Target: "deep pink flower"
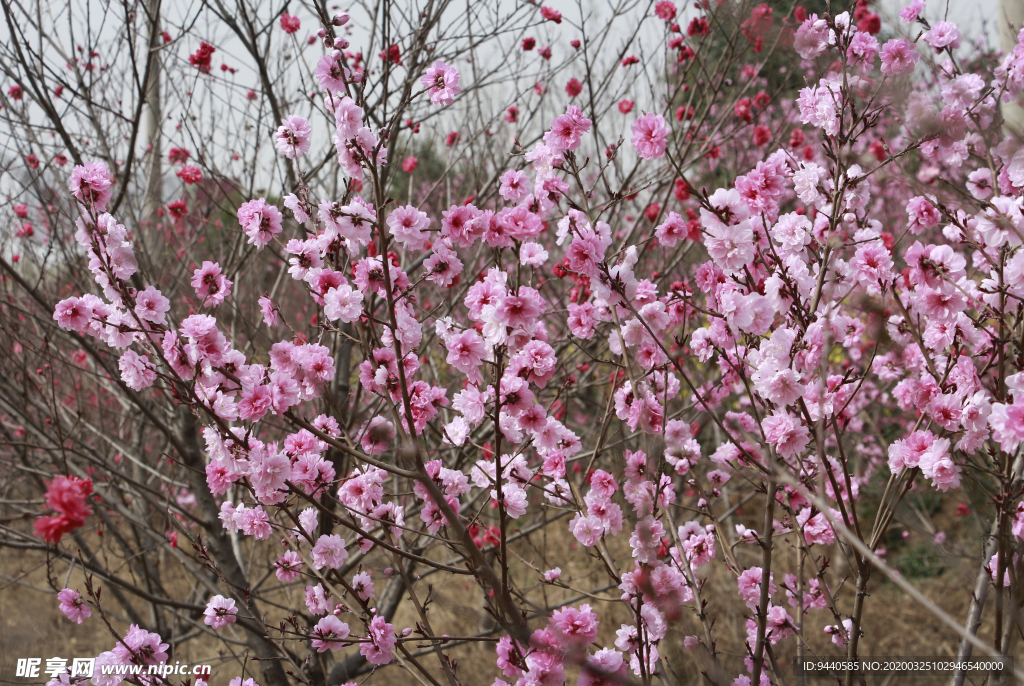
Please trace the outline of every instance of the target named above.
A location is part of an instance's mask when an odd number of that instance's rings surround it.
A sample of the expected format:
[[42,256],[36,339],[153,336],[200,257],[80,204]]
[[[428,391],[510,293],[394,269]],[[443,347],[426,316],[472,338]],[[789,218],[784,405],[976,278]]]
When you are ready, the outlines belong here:
[[325,568],[332,569],[339,569],[349,555],[345,547],[345,541],[337,534],[320,536],[310,554],[314,568],[319,569]]
[[283,31],[287,34],[295,34],[301,27],[301,22],[298,17],[290,15],[286,12],[281,14],[280,25]]
[[348,625],[332,614],[328,614],[319,621],[310,634],[312,646],[322,653],[326,650],[339,650],[345,647],[344,639],[348,638],[350,631]]
[[432,255],[425,261],[423,266],[428,280],[442,287],[451,286],[462,270],[463,264],[448,241],[440,240],[434,244]]
[[69,588],[65,588],[58,593],[57,597],[59,601],[59,609],[66,615],[68,619],[79,624],[91,616],[91,611],[90,606],[86,605],[79,593]]
[[219,264],[205,260],[200,268],[195,269],[191,284],[204,307],[215,307],[223,303],[230,295],[232,283],[221,271]]
[[830,30],[824,18],[820,20],[817,14],[813,14],[802,22],[795,35],[793,47],[803,59],[813,59],[824,53],[829,44]]
[[140,355],[129,349],[121,355],[118,366],[121,372],[121,379],[131,388],[136,391],[140,391],[150,387],[154,382],[157,375],[147,355]]
[[550,622],[550,627],[556,639],[563,648],[583,648],[596,640],[599,622],[598,617],[588,604],[582,604],[578,610],[572,607],[564,607],[553,612]]
[[344,92],[346,82],[351,76],[349,71],[343,64],[343,55],[341,51],[337,50],[323,56],[318,60],[314,75],[323,90],[333,93]]
[[658,18],[670,23],[677,16],[677,9],[675,4],[670,0],[661,0],[655,4],[655,14]]
[[868,67],[872,66],[879,51],[879,44],[876,38],[872,35],[866,32],[858,31],[851,41],[847,51],[848,58],[854,63],[864,65]]
[[[748,608],[752,609],[756,609],[760,600],[760,587],[764,573],[760,567],[753,567],[742,572],[737,581],[739,593],[744,600]],[[774,573],[771,573],[769,580],[769,599],[776,591],[776,587],[774,583]]]
[[387,223],[395,240],[405,245],[410,250],[418,251],[424,248],[429,236],[426,231],[431,222],[430,218],[423,212],[410,204],[396,209],[388,216]]
[[269,327],[273,327],[277,325],[277,320],[278,310],[271,299],[265,296],[264,297],[260,297],[258,301],[264,322]]
[[214,595],[210,600],[203,614],[205,615],[204,623],[215,630],[223,628],[230,624],[235,623],[238,609],[235,605],[235,600],[224,597],[220,595]]
[[211,67],[212,54],[217,50],[207,42],[203,41],[200,45],[196,52],[189,56],[189,64],[197,68],[202,73],[209,74]]
[[427,90],[432,103],[444,106],[452,104],[454,97],[460,93],[462,89],[458,87],[459,73],[456,69],[438,60],[433,66],[428,67],[420,82]]
[[369,634],[370,642],[360,643],[360,654],[373,664],[378,665],[384,665],[391,662],[393,649],[397,641],[393,626],[387,622],[383,616],[376,616],[371,621],[369,627]]
[[275,146],[279,154],[289,159],[297,159],[310,149],[311,141],[311,128],[308,121],[303,117],[294,114],[286,117],[282,122],[275,135]]
[[267,204],[265,198],[259,198],[242,204],[237,211],[237,218],[244,232],[249,238],[249,243],[261,248],[268,244],[282,229],[283,216],[276,206]]
[[522,287],[519,295],[510,295],[502,299],[495,309],[495,318],[510,327],[515,328],[525,328],[533,323],[543,311],[542,302],[539,295],[533,295],[528,287]]
[[911,43],[905,39],[900,38],[891,40],[885,43],[880,52],[881,64],[881,73],[892,76],[903,76],[911,73],[920,58]]
[[200,169],[194,166],[185,166],[176,172],[176,175],[187,185],[192,185],[197,183],[202,180],[203,175]]
[[72,296],[57,303],[53,316],[54,320],[65,330],[82,332],[93,317],[93,312],[83,299]]
[[551,129],[544,135],[544,140],[552,152],[559,153],[569,150],[575,150],[580,144],[582,136],[591,129],[592,121],[583,116],[582,112],[577,106],[569,105],[565,114],[559,116],[552,123]]
[[927,43],[938,53],[945,48],[955,49],[960,46],[961,35],[956,25],[948,21],[939,21],[930,27],[927,31],[922,34],[921,39]]
[[899,15],[900,19],[905,22],[912,22],[916,20],[925,7],[925,3],[924,0],[913,0],[910,5],[907,6],[900,10]]
[[667,125],[663,115],[651,113],[643,115],[631,126],[632,136],[631,143],[641,158],[647,160],[659,159],[666,151],[668,137],[671,131]]
[[85,207],[100,212],[105,211],[107,203],[112,199],[112,181],[110,173],[102,162],[89,162],[75,167],[71,175],[69,189],[74,197]]
[[560,12],[552,8],[545,6],[541,7],[541,14],[544,19],[559,24],[561,23],[562,17]]
[[302,565],[301,556],[295,551],[287,551],[279,557],[275,565],[276,569],[275,573],[278,580],[284,583],[289,583],[298,579],[301,575],[299,571]]
[[174,147],[169,151],[168,158],[169,162],[173,164],[185,164],[191,155],[190,151],[184,148]]

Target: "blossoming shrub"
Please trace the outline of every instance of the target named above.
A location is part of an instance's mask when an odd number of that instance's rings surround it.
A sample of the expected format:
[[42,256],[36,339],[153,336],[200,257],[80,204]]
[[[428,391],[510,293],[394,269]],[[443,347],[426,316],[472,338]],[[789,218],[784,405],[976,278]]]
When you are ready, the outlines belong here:
[[[280,197],[252,192],[234,207],[235,254],[212,255],[171,291],[141,269],[136,242],[111,206],[116,179],[100,161],[75,166],[68,185],[77,213],[74,235],[97,289],[63,295],[51,318],[101,364],[101,345],[119,356],[93,383],[117,386],[129,402],[176,416],[165,436],[192,485],[178,500],[168,528],[189,538],[189,556],[209,570],[207,599],[186,604],[203,632],[246,631],[267,683],[323,679],[327,652],[352,675],[391,665],[431,682],[461,683],[450,649],[463,641],[489,644],[495,667],[473,683],[587,685],[684,679],[663,655],[670,629],[686,627],[684,643],[713,684],[774,684],[797,656],[859,652],[870,592],[890,570],[882,548],[908,493],[969,501],[968,484],[986,494],[987,535],[975,565],[980,578],[959,651],[1009,652],[1021,598],[1018,582],[1024,393],[1019,300],[1024,297],[1024,148],[1003,126],[1002,111],[1024,90],[1024,34],[1010,55],[966,66],[962,37],[950,21],[929,23],[920,0],[905,9],[887,37],[867,2],[833,16],[754,5],[734,29],[750,59],[713,74],[702,60],[722,8],[702,7],[685,29],[674,3],[654,5],[670,69],[634,100],[619,99],[624,125],[612,134],[576,77],[533,142],[523,136],[472,196],[444,207],[390,197],[388,181],[403,135],[403,110],[378,109],[364,86],[370,75],[332,35],[348,16],[322,17],[321,36],[333,47],[316,62],[316,118],[287,113],[271,137],[291,180]],[[52,546],[87,523],[89,497],[106,474],[53,477],[34,534]],[[469,95],[464,66],[433,58],[419,61],[401,102],[422,104],[438,117]],[[452,628],[434,605],[431,578],[478,585],[489,626]],[[270,621],[243,570],[255,553],[280,583],[304,590],[304,602]],[[166,658],[166,637],[135,624],[99,662],[150,664]],[[316,316],[299,318],[296,302],[240,287],[238,251],[270,269]],[[715,615],[726,603],[704,592],[714,574],[726,575],[745,610],[745,636],[719,636]],[[793,94],[760,70],[764,51],[785,50],[808,84]],[[82,624],[105,604],[91,579],[87,591],[63,589],[58,599],[67,618]],[[315,190],[306,175],[319,164],[333,166],[340,180],[331,196]],[[192,65],[208,74],[213,46],[202,43]],[[177,174],[188,184],[200,182],[202,170],[186,166]],[[538,17],[564,27],[562,13],[544,6]],[[412,61],[408,52],[388,49],[384,64]],[[730,656],[718,644],[736,639],[746,655]],[[279,24],[290,36],[299,21],[286,13]],[[236,333],[246,320],[261,322],[250,336]],[[623,55],[616,68],[633,69],[640,58]],[[402,627],[396,611],[404,596],[410,607]],[[988,620],[994,640],[972,636]],[[402,174],[416,174],[416,158],[405,157]],[[994,619],[981,615],[992,587]]]

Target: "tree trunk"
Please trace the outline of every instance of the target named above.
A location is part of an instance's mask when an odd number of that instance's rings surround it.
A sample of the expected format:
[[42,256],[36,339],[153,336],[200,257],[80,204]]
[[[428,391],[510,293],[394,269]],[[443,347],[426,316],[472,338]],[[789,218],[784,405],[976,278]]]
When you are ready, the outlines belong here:
[[219,521],[219,508],[211,494],[205,478],[205,462],[198,443],[199,435],[196,419],[187,408],[181,408],[179,416],[179,439],[184,448],[183,460],[187,468],[191,489],[195,497],[199,516],[203,521],[206,532],[203,541],[210,559],[216,566],[218,572],[231,587],[231,593],[252,617],[247,624],[254,624],[254,628],[246,627],[246,642],[253,655],[259,662],[262,673],[258,681],[261,686],[288,686],[289,682],[281,663],[282,654],[276,645],[269,640],[261,629],[262,617],[254,599],[249,595],[249,583],[237,561],[229,537]]
[[162,186],[163,181],[162,166],[161,126],[162,122],[162,106],[160,94],[160,84],[161,62],[159,51],[161,36],[159,16],[161,0],[147,0],[146,9],[149,21],[148,47],[150,55],[149,72],[147,82],[148,86],[145,94],[146,102],[147,152],[148,157],[147,174],[147,188],[142,218],[147,221],[154,221],[158,209],[163,205]]

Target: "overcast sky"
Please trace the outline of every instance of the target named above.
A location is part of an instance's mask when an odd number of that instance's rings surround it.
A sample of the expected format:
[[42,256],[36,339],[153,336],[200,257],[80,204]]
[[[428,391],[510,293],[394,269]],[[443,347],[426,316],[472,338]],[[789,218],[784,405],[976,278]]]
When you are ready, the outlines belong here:
[[[991,25],[999,13],[999,0],[926,0],[926,16],[931,22],[945,18],[956,23],[965,37],[975,38],[982,37],[987,32],[993,41],[997,41],[995,27]],[[897,12],[903,7],[909,4],[909,0],[876,0],[876,4],[882,16],[892,24],[898,24]]]

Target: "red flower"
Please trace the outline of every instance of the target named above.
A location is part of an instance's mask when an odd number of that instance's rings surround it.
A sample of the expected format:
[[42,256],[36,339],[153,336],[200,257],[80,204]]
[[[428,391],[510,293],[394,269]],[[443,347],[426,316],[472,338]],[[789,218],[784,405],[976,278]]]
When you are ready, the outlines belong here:
[[396,44],[392,44],[386,52],[382,51],[380,54],[381,59],[390,63],[401,66],[403,63],[401,57],[400,47]]
[[687,31],[687,35],[692,36],[698,35],[703,36],[707,35],[709,31],[709,26],[706,18],[701,17],[699,18],[694,18],[689,25]]
[[688,200],[690,197],[690,190],[688,185],[684,179],[680,178],[675,180],[674,185],[674,194],[677,200],[681,202]]
[[407,173],[411,173],[417,168],[418,164],[418,159],[414,156],[409,156],[403,161],[402,166],[403,171]]
[[688,239],[695,242],[701,241],[703,237],[702,232],[702,225],[700,219],[692,219],[687,222]]
[[566,85],[565,89],[568,95],[573,98],[579,95],[582,91],[582,84],[577,78],[572,78]]
[[168,157],[169,163],[177,163],[184,164],[189,158],[191,154],[189,150],[175,147],[170,150]]
[[879,33],[881,28],[881,21],[879,15],[875,13],[869,13],[857,22],[857,30],[874,35]]
[[92,513],[86,504],[86,498],[93,493],[93,482],[88,479],[84,480],[74,477],[58,476],[47,486],[46,503],[49,508],[58,512],[59,516],[46,516],[37,518],[34,523],[34,529],[37,535],[49,543],[57,543],[64,534],[84,525],[86,517]]
[[561,23],[562,17],[560,12],[549,7],[541,7],[541,14],[544,19],[559,24]]
[[662,0],[655,5],[655,13],[657,17],[667,22],[668,22],[674,19],[677,13],[677,9],[674,3],[669,0]]
[[868,152],[874,156],[878,162],[883,162],[887,158],[887,154],[884,145],[880,139],[875,139],[868,147]]
[[199,49],[193,54],[189,56],[189,64],[197,68],[200,72],[208,74],[210,71],[212,54],[217,50],[211,45],[204,41],[200,43]]
[[525,51],[529,51],[533,50],[536,44],[536,40],[532,37],[527,37],[522,40],[522,49]]
[[751,122],[753,117],[752,108],[752,100],[748,97],[743,97],[734,106],[734,113],[736,117],[741,119],[746,122]]
[[618,105],[618,110],[623,114],[628,114],[632,110],[634,105],[634,100],[625,100],[620,101]]
[[176,218],[180,218],[187,214],[188,212],[187,206],[184,200],[179,199],[168,204],[167,208],[171,215]]
[[193,166],[185,166],[175,174],[183,180],[185,184],[190,185],[197,183],[202,180],[203,176],[201,170]]
[[751,11],[751,15],[741,26],[743,34],[752,42],[756,42],[756,38],[762,38],[771,28],[774,22],[773,13],[772,9],[765,3],[761,3]]
[[287,34],[291,34],[295,33],[300,29],[301,23],[298,17],[293,16],[286,13],[283,13],[280,19],[280,24],[283,31]]
[[762,146],[768,143],[771,138],[770,129],[764,125],[755,126],[753,139],[755,146]]
[[458,143],[460,138],[459,132],[453,131],[448,134],[446,140],[446,144],[450,147]]

